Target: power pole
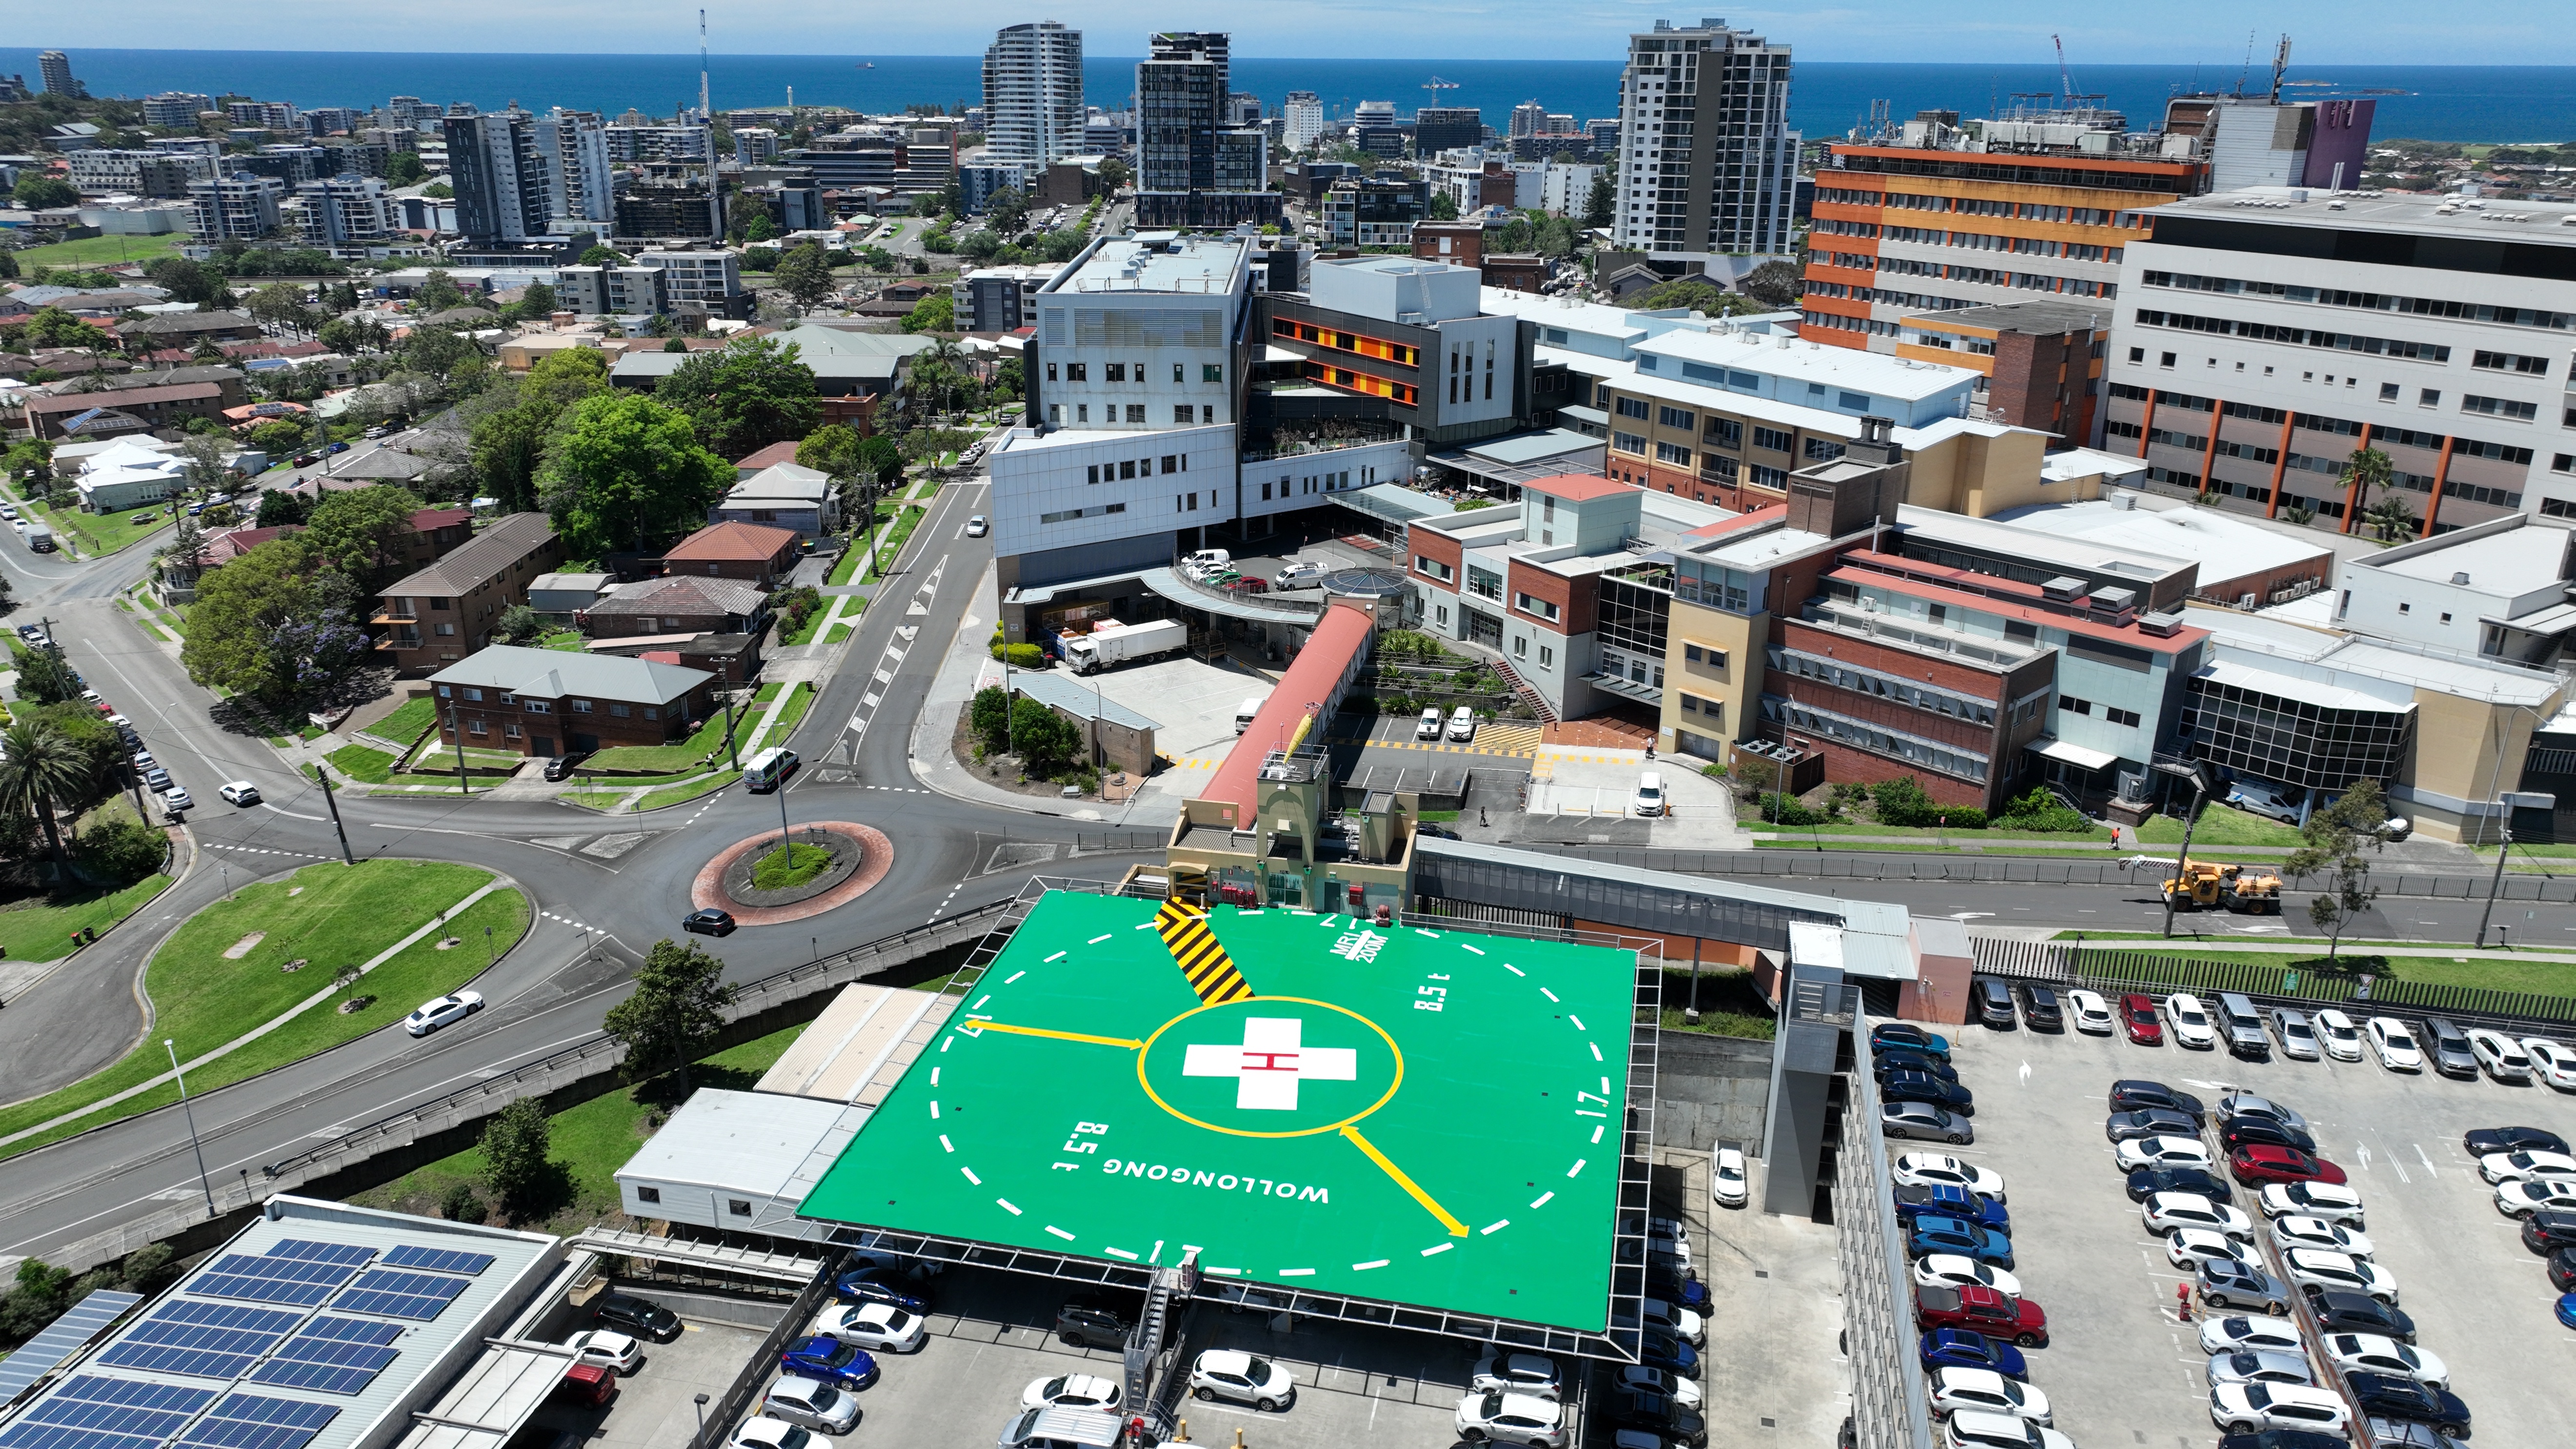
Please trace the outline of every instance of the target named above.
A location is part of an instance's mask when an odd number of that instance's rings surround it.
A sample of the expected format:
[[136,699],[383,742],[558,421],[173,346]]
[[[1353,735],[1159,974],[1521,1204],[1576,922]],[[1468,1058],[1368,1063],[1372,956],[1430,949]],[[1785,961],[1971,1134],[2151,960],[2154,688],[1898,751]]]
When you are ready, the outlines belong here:
[[315,770],[316,777],[325,796],[326,802],[344,857],[344,863],[354,867],[354,858],[350,848],[336,803],[336,798],[326,770],[322,765],[316,763]]
[[461,718],[461,707],[451,700],[451,727],[455,743],[455,750],[459,774],[460,794],[470,795],[470,791],[463,740],[464,734]]

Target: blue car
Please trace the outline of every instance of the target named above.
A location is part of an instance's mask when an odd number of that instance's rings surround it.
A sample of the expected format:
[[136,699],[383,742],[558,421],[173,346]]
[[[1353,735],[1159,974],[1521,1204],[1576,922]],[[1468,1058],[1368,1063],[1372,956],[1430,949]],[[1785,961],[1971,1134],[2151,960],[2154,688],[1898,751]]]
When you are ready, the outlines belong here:
[[2003,1235],[1960,1219],[1926,1214],[1915,1217],[1908,1242],[1909,1256],[1917,1258],[1937,1253],[1967,1256],[1995,1267],[2010,1270],[2014,1265],[2011,1240]]
[[1646,1294],[1704,1315],[1710,1311],[1711,1295],[1707,1285],[1695,1278],[1685,1279],[1667,1268],[1650,1268],[1645,1278]]
[[1944,1328],[1924,1334],[1920,1342],[1921,1363],[1927,1372],[1945,1367],[1986,1369],[2016,1380],[2027,1381],[2027,1362],[2019,1349],[1987,1338],[1981,1334],[1966,1329]]
[[2555,1312],[2558,1319],[2562,1324],[2571,1328],[2576,1328],[2576,1290],[2560,1296],[2555,1305]]
[[1967,1190],[1951,1184],[1917,1186],[1897,1185],[1893,1190],[1895,1205],[1900,1217],[1909,1222],[1923,1214],[1963,1218],[2008,1236],[2012,1229],[2005,1207]]
[[1950,1046],[1945,1038],[1909,1024],[1892,1022],[1882,1024],[1872,1030],[1870,1041],[1873,1052],[1890,1048],[1902,1048],[1926,1052],[1946,1059],[1950,1054]]
[[859,1269],[842,1275],[835,1283],[836,1296],[844,1303],[883,1303],[917,1314],[927,1314],[930,1306],[925,1299],[889,1285],[881,1273],[873,1269]]
[[868,1353],[829,1336],[811,1336],[794,1341],[781,1355],[781,1368],[787,1372],[851,1390],[866,1389],[878,1379],[880,1371],[874,1358]]
[[1648,1330],[1641,1336],[1640,1361],[1644,1365],[1687,1377],[1696,1378],[1700,1363],[1699,1355],[1689,1344],[1669,1335]]

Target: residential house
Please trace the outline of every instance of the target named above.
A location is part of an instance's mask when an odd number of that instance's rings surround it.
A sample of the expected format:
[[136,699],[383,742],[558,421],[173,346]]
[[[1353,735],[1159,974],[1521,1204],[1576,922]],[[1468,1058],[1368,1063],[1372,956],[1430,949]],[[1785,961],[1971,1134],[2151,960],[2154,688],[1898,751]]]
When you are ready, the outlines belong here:
[[123,437],[85,460],[74,482],[84,511],[105,515],[167,500],[185,487],[186,460],[137,438]]
[[793,529],[726,520],[703,527],[673,546],[663,557],[663,572],[667,577],[685,574],[748,581],[765,589],[773,586],[793,568],[802,551],[799,537]]
[[623,746],[655,746],[686,737],[714,708],[715,674],[649,660],[502,645],[483,648],[429,676],[439,708],[441,743],[466,745],[542,758]]
[[528,604],[556,624],[572,625],[579,613],[593,607],[613,577],[605,573],[547,573],[531,581]]
[[244,313],[218,310],[150,315],[119,324],[116,330],[130,347],[193,346],[198,340],[228,341],[256,341],[262,336],[258,323]]
[[139,420],[142,430],[181,428],[188,417],[204,417],[220,421],[224,407],[222,388],[209,381],[127,389],[113,392],[88,392],[32,398],[27,402],[27,419],[37,438],[51,440],[67,436],[72,430],[72,420],[107,408]]
[[372,626],[383,631],[375,646],[403,673],[426,671],[461,660],[487,644],[504,610],[527,602],[531,584],[563,559],[563,544],[546,516],[537,512],[506,515],[434,563],[385,587]]
[[733,521],[791,529],[808,542],[839,529],[841,504],[829,473],[781,461],[740,482],[708,512],[710,523]]
[[755,633],[767,627],[768,597],[760,588],[735,579],[676,575],[626,585],[590,606],[577,620],[593,638],[712,633]]

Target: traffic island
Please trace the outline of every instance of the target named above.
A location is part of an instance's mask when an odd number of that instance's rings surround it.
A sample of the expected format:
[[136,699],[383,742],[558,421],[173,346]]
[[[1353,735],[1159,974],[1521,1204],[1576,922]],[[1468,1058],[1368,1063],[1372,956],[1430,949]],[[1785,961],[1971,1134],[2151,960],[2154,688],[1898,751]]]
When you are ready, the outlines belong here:
[[[701,870],[693,886],[692,903],[698,909],[726,909],[741,926],[784,924],[820,915],[858,898],[882,880],[893,862],[891,841],[881,832],[859,823],[815,822],[787,832],[793,867],[777,858],[782,847],[781,833],[769,832],[741,841],[721,852]],[[811,852],[823,853],[819,866]]]

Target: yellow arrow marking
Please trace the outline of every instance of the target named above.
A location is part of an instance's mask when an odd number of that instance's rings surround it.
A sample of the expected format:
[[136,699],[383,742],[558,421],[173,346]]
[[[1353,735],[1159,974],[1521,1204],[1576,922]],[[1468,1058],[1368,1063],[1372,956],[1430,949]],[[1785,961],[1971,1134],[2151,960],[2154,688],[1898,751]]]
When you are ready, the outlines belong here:
[[1450,1214],[1355,1128],[1346,1124],[1339,1129],[1341,1135],[1350,1140],[1401,1188],[1443,1224],[1452,1237],[1467,1237],[1470,1230]]
[[990,1021],[976,1020],[960,1028],[971,1035],[990,1031],[1140,1050],[1145,1046],[1141,1040],[1124,1039]]

